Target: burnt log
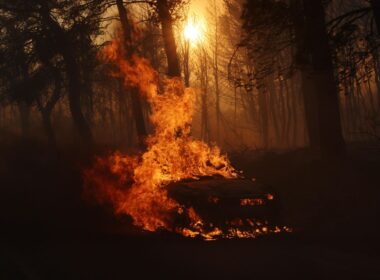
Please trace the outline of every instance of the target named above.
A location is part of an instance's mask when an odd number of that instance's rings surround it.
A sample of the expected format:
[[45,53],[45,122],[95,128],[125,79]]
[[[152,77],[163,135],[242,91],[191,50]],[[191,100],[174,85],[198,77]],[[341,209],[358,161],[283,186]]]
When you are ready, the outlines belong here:
[[270,187],[266,185],[253,180],[245,179],[231,179],[211,177],[206,177],[199,180],[185,180],[178,182],[172,183],[167,186],[168,195],[177,201],[187,209],[193,208],[203,221],[222,227],[236,222],[243,221],[263,222],[274,225],[280,223],[280,207],[279,200]]

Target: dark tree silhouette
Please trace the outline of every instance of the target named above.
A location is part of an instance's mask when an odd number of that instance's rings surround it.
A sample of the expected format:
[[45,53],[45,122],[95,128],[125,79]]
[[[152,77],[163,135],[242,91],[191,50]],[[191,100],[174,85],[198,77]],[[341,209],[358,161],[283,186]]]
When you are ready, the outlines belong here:
[[371,0],[369,1],[373,10],[374,17],[378,33],[380,32],[380,1],[378,0]]
[[71,113],[76,127],[83,140],[89,145],[92,141],[92,134],[89,126],[84,117],[81,106],[82,83],[81,78],[81,73],[75,53],[75,52],[72,48],[72,43],[65,30],[49,15],[49,11],[47,10],[43,11],[43,20],[55,36],[57,51],[61,54],[63,58],[68,79],[68,94]]
[[161,24],[163,39],[164,40],[165,52],[167,57],[168,67],[168,77],[181,77],[181,71],[177,52],[177,48],[174,36],[173,27],[173,17],[172,13],[173,13],[175,7],[179,5],[182,1],[157,0],[156,7],[159,20]]
[[318,115],[319,139],[322,155],[327,157],[336,156],[341,157],[345,152],[345,146],[343,138],[340,117],[338,97],[338,86],[335,79],[334,72],[334,68],[327,30],[325,20],[325,12],[322,0],[312,0],[308,1],[304,0],[303,3],[305,12],[307,36],[306,42],[310,47],[310,53],[312,61],[310,76],[312,74],[313,81],[313,85],[316,91],[316,103]]
[[[83,54],[92,52],[92,41],[84,39],[100,33],[99,23],[105,7],[103,0],[96,0],[86,3],[58,0],[46,1],[34,0],[32,1],[14,1],[10,3],[1,3],[0,8],[3,15],[3,19],[8,28],[13,25],[18,26],[23,30],[15,30],[21,32],[24,39],[24,44],[28,45],[28,49],[21,45],[16,46],[15,52],[25,52],[27,64],[24,79],[28,71],[38,66],[54,69],[53,72],[59,71],[64,72],[67,79],[69,107],[77,131],[86,147],[90,147],[93,141],[90,127],[83,114],[81,97],[83,92],[82,64],[79,60],[85,57],[95,57]],[[47,120],[47,115],[50,115],[56,101],[58,94],[53,94],[52,102],[44,109],[38,98],[34,98],[29,104],[36,103],[43,114],[46,129],[50,130]],[[27,99],[28,94],[26,90],[22,95]],[[90,42],[84,47],[80,47],[86,42]],[[58,73],[53,80],[58,81]],[[62,57],[62,63],[57,63]],[[47,133],[52,137],[51,131]],[[60,66],[58,68],[52,65]]]
[[[261,57],[254,57],[260,62],[258,75],[268,76],[273,70],[275,60],[271,58],[283,49],[287,44],[295,45],[297,51],[293,62],[301,71],[303,92],[305,108],[305,117],[307,125],[310,147],[320,150],[322,155],[328,157],[342,156],[345,150],[340,118],[338,95],[338,86],[335,76],[335,71],[330,43],[325,20],[325,10],[323,1],[292,1],[290,6],[282,1],[257,1],[247,2],[243,16],[245,23],[244,27],[247,32],[247,37],[243,40],[243,44],[250,48],[252,55],[259,53]],[[293,39],[291,33],[295,34]]]
[[[126,60],[130,59],[132,55],[136,52],[136,42],[133,42],[132,34],[133,32],[133,25],[128,17],[127,9],[125,8],[122,0],[116,0],[116,3],[120,19],[123,34],[125,54]],[[141,100],[139,94],[138,88],[130,88],[132,103],[132,109],[136,126],[137,133],[139,140],[139,145],[144,148],[144,140],[147,135],[147,132],[145,124],[144,119]]]
[[306,127],[308,135],[309,145],[312,150],[318,151],[320,147],[319,138],[319,130],[317,109],[315,105],[317,97],[317,93],[312,83],[312,77],[307,73],[310,72],[312,62],[310,54],[310,42],[307,38],[306,22],[303,9],[303,4],[301,0],[291,0],[290,6],[292,17],[294,21],[294,28],[295,46],[296,52],[294,60],[295,67],[300,70],[301,80],[301,85],[304,103]]

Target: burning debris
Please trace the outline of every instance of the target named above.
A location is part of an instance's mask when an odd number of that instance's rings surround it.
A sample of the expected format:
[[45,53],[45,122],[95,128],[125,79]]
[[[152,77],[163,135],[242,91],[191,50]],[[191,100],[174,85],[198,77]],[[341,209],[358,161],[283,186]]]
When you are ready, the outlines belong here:
[[[244,186],[246,196],[236,197],[239,206],[246,207],[244,213],[249,213],[252,207],[266,206],[272,196],[261,191],[258,197],[253,194],[244,180],[239,179],[239,173],[233,168],[228,159],[217,146],[211,146],[190,136],[190,130],[194,109],[194,95],[191,89],[185,89],[181,80],[177,78],[167,79],[164,83],[164,88],[161,93],[158,86],[158,75],[150,66],[147,60],[135,55],[128,61],[124,59],[119,48],[120,44],[114,42],[105,53],[106,58],[117,62],[126,86],[138,88],[142,96],[146,98],[152,109],[151,121],[155,128],[154,133],[146,139],[147,149],[143,154],[134,156],[124,155],[118,152],[105,158],[98,158],[93,167],[84,172],[86,191],[101,203],[111,203],[117,214],[125,214],[131,216],[135,225],[150,232],[164,229],[190,237],[201,237],[208,240],[218,238],[253,237],[271,232],[278,232],[288,229],[270,228],[266,216],[261,222],[248,215],[232,215],[225,221],[211,219],[210,214],[213,209],[202,208],[198,199],[186,199],[180,191],[193,188],[192,197],[202,197],[200,190],[204,190],[206,204],[217,206],[214,210],[222,208],[224,214],[229,191],[237,190],[236,185]],[[217,177],[220,179],[199,180],[205,176]],[[219,195],[221,190],[226,195]],[[185,180],[193,180],[186,184]],[[236,186],[229,185],[229,181]]]
[[[178,215],[178,219],[176,222],[176,231],[181,233],[186,236],[195,237],[201,237],[207,240],[212,240],[218,238],[253,238],[262,235],[281,232],[291,230],[285,227],[281,228],[272,225],[278,224],[279,213],[279,206],[277,200],[274,200],[273,195],[268,193],[266,186],[250,180],[240,178],[228,179],[219,176],[215,177],[205,177],[198,180],[185,180],[169,184],[166,188],[168,191],[168,195],[180,203],[184,209],[188,209],[187,215]],[[191,227],[187,227],[190,223]]]

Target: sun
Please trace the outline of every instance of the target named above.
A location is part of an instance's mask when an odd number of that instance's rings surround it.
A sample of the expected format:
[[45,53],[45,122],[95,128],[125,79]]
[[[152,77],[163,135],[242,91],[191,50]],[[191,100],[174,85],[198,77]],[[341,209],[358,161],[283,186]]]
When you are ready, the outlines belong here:
[[201,23],[201,21],[189,20],[188,20],[183,30],[183,32],[185,40],[189,41],[191,44],[196,45],[201,41],[202,41],[203,37],[204,29]]
[[184,30],[184,35],[186,40],[188,40],[192,42],[196,42],[199,40],[200,34],[199,30],[192,22],[188,22],[185,27]]

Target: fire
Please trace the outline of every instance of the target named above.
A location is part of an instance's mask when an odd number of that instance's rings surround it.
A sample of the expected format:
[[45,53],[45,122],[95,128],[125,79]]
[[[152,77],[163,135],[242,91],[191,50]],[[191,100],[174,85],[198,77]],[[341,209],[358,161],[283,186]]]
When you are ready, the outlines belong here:
[[[116,61],[119,68],[117,74],[124,78],[125,86],[137,87],[152,107],[151,121],[155,129],[153,134],[146,139],[147,149],[142,155],[124,155],[118,152],[104,158],[98,158],[93,167],[84,172],[85,186],[85,191],[100,203],[106,204],[111,203],[116,213],[129,215],[133,220],[134,225],[148,231],[154,231],[164,229],[190,237],[201,237],[207,240],[211,240],[220,237],[253,237],[265,231],[256,232],[257,222],[243,221],[248,226],[246,231],[232,229],[224,230],[202,220],[193,208],[187,208],[168,196],[165,186],[172,182],[180,181],[184,179],[197,179],[203,176],[212,176],[217,175],[226,178],[238,178],[238,172],[233,168],[228,159],[217,146],[209,146],[203,142],[192,138],[190,134],[192,120],[194,109],[194,93],[189,89],[185,89],[181,80],[177,78],[165,79],[163,90],[158,87],[158,75],[152,68],[147,60],[136,55],[132,56],[129,60],[124,59],[118,42],[113,42],[103,55],[105,59]],[[187,226],[178,227],[174,221],[178,215],[186,216],[188,221]],[[214,203],[219,202],[213,198]],[[250,226],[251,222],[255,227]]]
[[[105,53],[106,58],[117,61],[126,85],[138,87],[150,104],[152,109],[151,121],[155,128],[154,133],[146,140],[148,148],[146,152],[140,157],[123,156],[119,152],[105,159],[98,159],[95,167],[85,172],[86,185],[96,186],[98,201],[100,196],[102,201],[110,200],[114,205],[117,213],[129,214],[134,219],[134,224],[148,231],[154,231],[160,228],[165,228],[169,229],[172,225],[171,217],[182,210],[182,206],[168,197],[164,186],[171,182],[179,181],[186,178],[197,178],[208,175],[218,175],[228,178],[237,177],[237,173],[228,160],[216,146],[210,147],[203,142],[192,139],[190,135],[190,129],[194,108],[194,93],[189,89],[185,89],[180,79],[167,79],[164,84],[164,91],[159,93],[157,74],[150,66],[148,61],[135,55],[128,61],[122,58],[118,42],[113,42]],[[98,178],[101,169],[109,169],[110,174],[118,178],[106,180]]]

